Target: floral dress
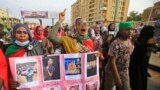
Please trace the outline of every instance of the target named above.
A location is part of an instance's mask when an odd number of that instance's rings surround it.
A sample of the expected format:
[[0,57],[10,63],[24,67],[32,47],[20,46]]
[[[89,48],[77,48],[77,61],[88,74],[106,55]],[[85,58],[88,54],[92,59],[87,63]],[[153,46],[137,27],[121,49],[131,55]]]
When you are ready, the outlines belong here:
[[[124,75],[128,75],[129,71],[128,70],[129,66],[130,56],[132,54],[134,46],[132,44],[130,40],[126,41],[128,42],[128,45],[123,44],[121,40],[119,39],[117,39],[113,41],[110,46],[109,49],[108,55],[110,56],[114,56],[118,59],[116,59],[116,64],[118,72],[120,75],[120,76]],[[107,72],[112,73],[110,64],[107,64],[107,69],[106,67]]]

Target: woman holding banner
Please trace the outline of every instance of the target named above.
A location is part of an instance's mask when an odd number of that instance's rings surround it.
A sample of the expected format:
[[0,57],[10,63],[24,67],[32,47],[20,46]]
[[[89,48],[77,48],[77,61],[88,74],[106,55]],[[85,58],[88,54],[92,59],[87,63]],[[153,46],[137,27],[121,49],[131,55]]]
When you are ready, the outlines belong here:
[[[7,57],[19,57],[30,56],[43,55],[44,53],[44,52],[43,48],[42,43],[41,43],[38,41],[33,39],[31,36],[29,29],[26,25],[20,23],[16,24],[13,28],[13,30],[11,34],[12,40],[12,45],[8,47],[5,53]],[[11,78],[9,82],[10,82],[11,89],[16,89],[20,84],[20,83],[12,79]],[[62,15],[62,13],[60,14],[60,18],[59,22],[62,22],[64,20],[62,16],[64,14],[64,11]],[[54,27],[55,30],[52,31],[58,30],[59,27],[55,26]]]
[[[38,41],[32,38],[32,37],[30,33],[29,29],[26,25],[19,23],[17,24],[13,27],[13,30],[11,34],[12,40],[12,45],[8,47],[5,53],[7,57],[19,57],[30,56],[43,55],[44,53],[44,52],[43,48],[42,43],[41,43]],[[10,82],[11,89],[16,89],[20,84],[16,81],[12,79],[11,78],[9,82]],[[59,27],[55,27],[53,28],[58,30]]]
[[[30,56],[43,55],[44,53],[43,47],[41,43],[33,39],[30,34],[29,28],[23,24],[19,23],[20,24],[16,24],[13,28],[12,34],[11,35],[13,40],[12,44],[14,45],[9,46],[5,53],[7,57],[19,57]],[[82,22],[79,22],[79,26],[80,24],[83,28],[82,29],[80,32],[85,36],[87,37],[83,38],[79,38],[79,39],[83,44],[83,40],[85,42],[89,42],[88,44],[82,45],[78,43],[77,42],[76,40],[71,38],[72,37],[62,37],[64,38],[60,40],[64,40],[62,44],[64,47],[66,53],[78,53],[81,51],[79,50],[88,51],[93,51],[93,46],[94,46],[92,41],[88,38],[87,33],[87,27],[84,27],[86,24]],[[49,37],[48,37],[50,41],[54,42],[61,39],[59,39],[56,37],[56,33],[58,30],[58,29],[64,20],[65,9],[63,13],[62,11],[59,15],[59,20],[51,31],[51,33],[49,33]],[[12,79],[9,81],[12,89],[16,89],[19,85],[20,84],[16,81]],[[88,46],[87,48],[84,46]],[[82,48],[86,48],[85,50]],[[79,47],[82,46],[81,48]],[[83,29],[84,28],[86,29]]]

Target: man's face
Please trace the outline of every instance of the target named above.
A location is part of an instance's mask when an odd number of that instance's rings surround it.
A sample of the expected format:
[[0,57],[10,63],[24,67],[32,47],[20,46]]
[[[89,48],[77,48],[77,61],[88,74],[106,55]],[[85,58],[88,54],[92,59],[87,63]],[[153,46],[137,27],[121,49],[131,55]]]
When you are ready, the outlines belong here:
[[52,65],[53,64],[53,60],[51,59],[48,60],[48,65]]
[[77,21],[76,24],[76,30],[77,30],[79,35],[84,36],[87,34],[88,34],[88,27],[87,22],[81,19]]
[[120,31],[122,32],[122,36],[127,39],[128,38],[130,38],[132,33],[132,29],[128,29]]
[[99,25],[96,25],[95,28],[95,33],[98,34],[100,33],[100,29]]
[[15,35],[16,40],[21,41],[19,42],[24,42],[28,40],[29,40],[29,36],[26,29],[24,27],[21,27],[17,28]]
[[46,31],[49,32],[50,30],[49,26],[47,29],[46,27]]

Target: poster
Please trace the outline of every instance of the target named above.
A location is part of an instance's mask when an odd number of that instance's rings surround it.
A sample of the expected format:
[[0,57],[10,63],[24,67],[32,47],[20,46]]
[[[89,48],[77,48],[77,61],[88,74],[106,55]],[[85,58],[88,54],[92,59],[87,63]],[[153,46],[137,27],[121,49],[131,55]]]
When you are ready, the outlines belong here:
[[60,80],[60,63],[59,56],[47,56],[46,58],[46,56],[42,58],[42,64],[43,70],[42,68],[43,76],[43,80],[45,81]]
[[75,85],[67,86],[67,90],[82,90],[82,84],[77,84]]
[[[99,88],[99,64],[98,59],[95,55],[96,51],[91,53],[71,54],[50,55],[46,56],[41,56],[25,57],[13,58],[9,58],[10,67],[13,78],[14,79],[20,83],[20,86],[17,88],[23,90],[23,89],[28,90],[98,90]],[[95,86],[95,88],[93,89],[89,89],[93,86]]]
[[17,88],[25,88],[37,86],[39,85],[39,76],[38,74],[40,73],[38,69],[38,58],[34,57],[30,57],[28,58],[15,58],[15,63],[14,61],[15,67],[14,66],[15,70],[14,68],[15,75],[14,79],[18,81],[20,84],[21,85]]
[[82,78],[81,71],[81,65],[82,57],[81,59],[82,55],[80,54],[64,54],[64,59],[65,73],[65,78],[66,80],[75,79],[81,79]]
[[49,87],[44,87],[43,90],[61,90],[61,86],[51,86]]
[[98,83],[100,82],[96,81],[94,82],[86,83],[85,88],[85,90],[99,90],[99,87],[98,89],[99,85]]
[[99,69],[98,56],[97,58],[95,53],[87,53],[86,56],[86,60],[85,65],[86,63],[85,67],[85,71],[86,75],[85,73],[87,79],[88,78],[89,78],[93,76],[97,76],[99,73]]
[[48,18],[48,12],[46,11],[35,11],[23,10],[25,11],[21,11],[21,16],[24,18]]

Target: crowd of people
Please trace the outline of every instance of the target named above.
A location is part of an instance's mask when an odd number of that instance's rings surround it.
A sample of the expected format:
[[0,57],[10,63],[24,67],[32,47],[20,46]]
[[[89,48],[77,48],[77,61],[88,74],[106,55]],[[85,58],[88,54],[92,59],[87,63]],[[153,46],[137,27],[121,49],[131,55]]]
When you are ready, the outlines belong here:
[[[41,55],[58,54],[83,53],[97,51],[97,55],[100,61],[99,65],[100,73],[99,72],[100,80],[100,90],[112,90],[115,85],[118,90],[147,90],[147,71],[149,59],[152,51],[154,52],[159,51],[160,43],[160,19],[155,24],[155,26],[147,25],[143,26],[141,29],[134,27],[134,22],[119,22],[118,31],[114,23],[108,24],[108,28],[105,27],[102,22],[96,22],[95,25],[89,27],[86,21],[81,18],[77,18],[73,26],[68,26],[70,25],[63,26],[63,22],[65,19],[65,10],[59,14],[59,19],[53,27],[47,26],[44,28],[42,24],[42,20],[40,20],[40,25],[35,27],[32,32],[25,24],[21,23],[16,24],[12,29],[9,34],[3,33],[3,25],[0,25],[0,58],[1,56],[0,63],[0,90],[10,90],[15,89],[21,84],[13,79],[10,73],[8,62],[8,58],[13,57],[17,57],[32,56]],[[5,35],[9,35],[10,35],[11,43],[5,44],[5,40],[9,37]]]

